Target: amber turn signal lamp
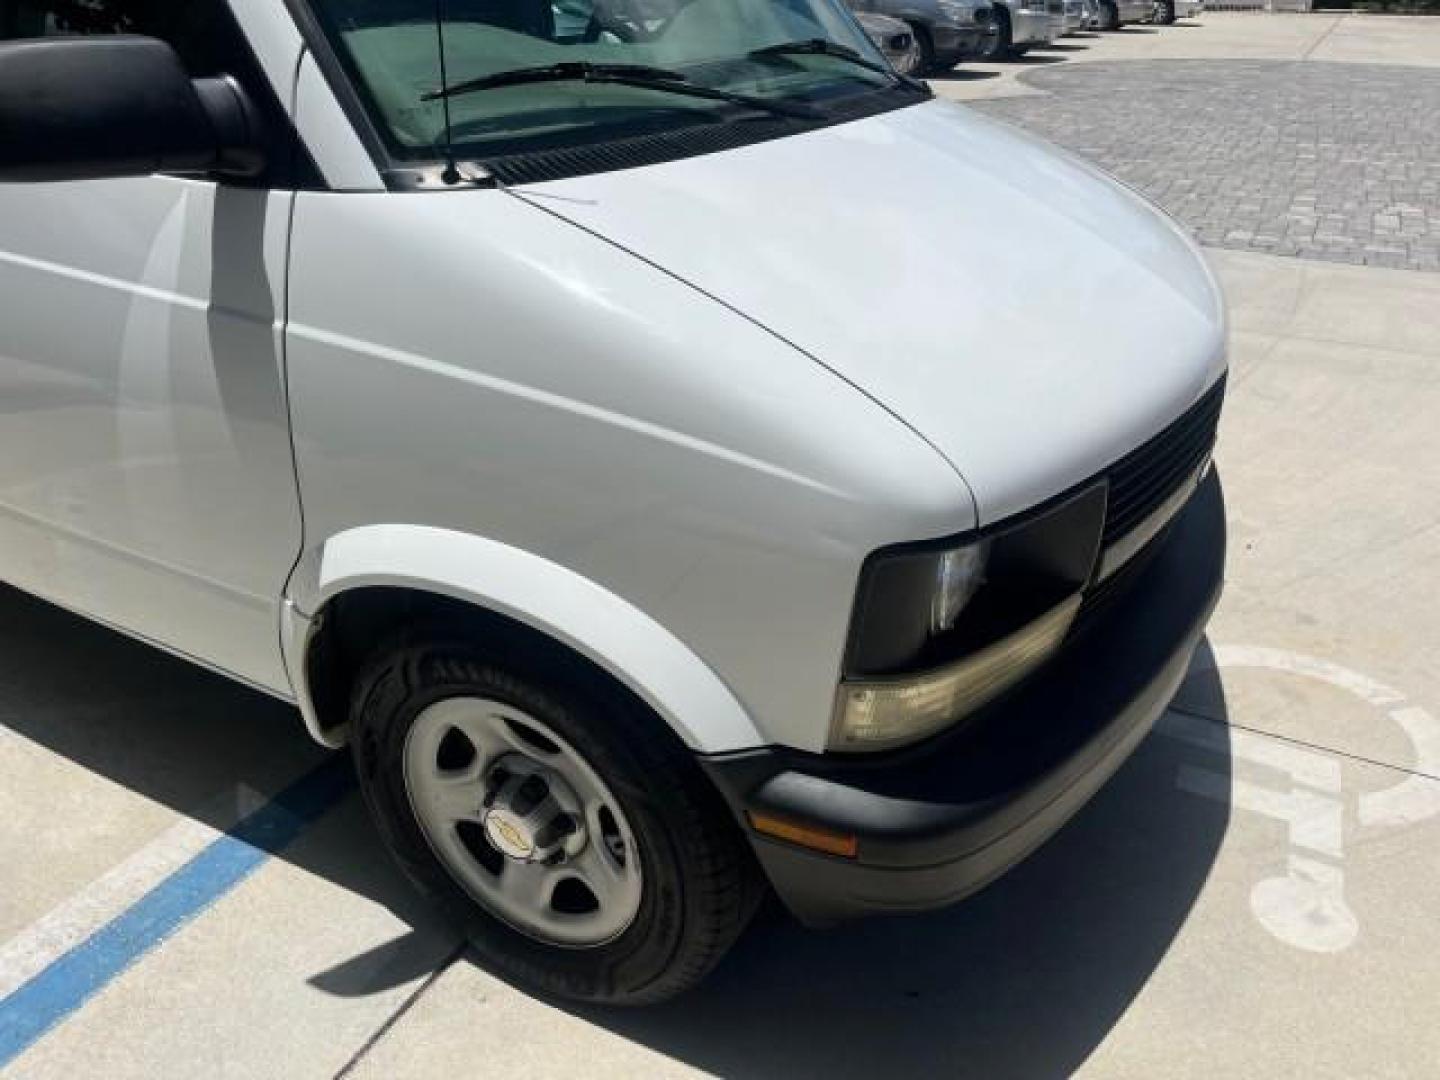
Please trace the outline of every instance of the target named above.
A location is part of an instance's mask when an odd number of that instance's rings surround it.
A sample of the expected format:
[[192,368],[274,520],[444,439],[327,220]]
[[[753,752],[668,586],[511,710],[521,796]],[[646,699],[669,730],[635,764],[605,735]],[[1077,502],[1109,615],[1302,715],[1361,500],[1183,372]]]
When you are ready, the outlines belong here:
[[752,827],[759,833],[829,854],[849,858],[857,857],[858,841],[856,837],[832,832],[813,826],[796,823],[762,812],[748,811],[747,816]]

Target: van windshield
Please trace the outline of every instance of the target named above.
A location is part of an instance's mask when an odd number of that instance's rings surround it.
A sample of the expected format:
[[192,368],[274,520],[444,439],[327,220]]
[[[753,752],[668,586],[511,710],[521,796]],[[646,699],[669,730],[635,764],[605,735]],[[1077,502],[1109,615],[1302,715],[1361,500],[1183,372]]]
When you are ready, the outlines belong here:
[[[512,155],[590,147],[705,126],[771,121],[765,137],[775,137],[774,125],[850,118],[857,100],[894,94],[893,107],[916,100],[915,88],[898,81],[841,0],[438,0],[311,0],[319,21],[393,157],[409,161],[439,159],[447,137],[444,89],[470,84],[467,92],[449,94],[449,144],[458,158],[487,161]],[[569,72],[638,72],[642,77],[494,78],[558,66]],[[675,92],[676,81],[690,92]]]

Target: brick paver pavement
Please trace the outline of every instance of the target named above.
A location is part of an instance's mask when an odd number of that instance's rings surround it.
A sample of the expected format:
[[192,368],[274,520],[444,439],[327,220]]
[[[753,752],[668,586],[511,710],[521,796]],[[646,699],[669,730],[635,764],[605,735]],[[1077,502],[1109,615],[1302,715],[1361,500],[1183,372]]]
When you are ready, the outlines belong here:
[[1405,67],[1335,63],[1172,59],[1058,65],[1025,73],[1020,81],[1046,93],[976,102],[974,107],[1032,130],[1094,160],[1166,208],[1208,245],[1341,262],[1440,272],[1440,71]]

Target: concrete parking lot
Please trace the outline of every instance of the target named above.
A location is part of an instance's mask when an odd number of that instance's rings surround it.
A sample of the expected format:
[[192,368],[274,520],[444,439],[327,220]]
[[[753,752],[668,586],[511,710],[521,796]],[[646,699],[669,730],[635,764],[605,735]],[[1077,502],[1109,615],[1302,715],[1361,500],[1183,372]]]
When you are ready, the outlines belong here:
[[[1426,232],[1409,237],[1402,269],[1362,264],[1368,239],[1353,231],[1358,260],[1316,243],[1269,248],[1205,232],[1219,196],[1192,214],[1182,198],[1168,205],[1206,240],[1231,302],[1233,374],[1218,456],[1232,520],[1227,592],[1185,686],[1153,736],[1075,821],[1019,869],[955,910],[810,934],[769,908],[707,985],[649,1012],[580,1010],[530,998],[479,969],[409,893],[380,850],[340,757],[321,755],[289,709],[0,586],[0,1075],[17,1078],[127,1077],[736,1076],[1435,1076],[1440,1065],[1440,673],[1433,656],[1440,626],[1440,274],[1420,256],[1439,224],[1433,105],[1428,116],[1378,118]],[[944,94],[985,99],[984,108],[1096,156],[1141,186],[1166,178],[1160,112],[1128,118],[1139,154],[1096,113],[1109,88],[1148,79],[1199,90],[1180,120],[1222,161],[1245,101],[1235,82],[1324,96],[1327,87],[1395,86],[1395,102],[1440,91],[1440,20],[1210,14],[1200,24],[1073,38],[1023,64],[971,68],[936,84]],[[1281,217],[1303,204],[1279,152],[1241,174],[1287,203]],[[1325,141],[1364,146],[1364,118],[1335,118]],[[1331,172],[1320,168],[1315,193],[1317,238]],[[1207,86],[1220,87],[1225,109],[1206,109]],[[1210,167],[1195,147],[1184,168]]]

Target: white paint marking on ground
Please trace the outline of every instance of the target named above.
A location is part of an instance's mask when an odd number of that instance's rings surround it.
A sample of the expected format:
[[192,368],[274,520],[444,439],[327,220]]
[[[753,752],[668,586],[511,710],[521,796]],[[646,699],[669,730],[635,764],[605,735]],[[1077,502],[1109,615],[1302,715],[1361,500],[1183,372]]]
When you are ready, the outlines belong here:
[[[1275,938],[1307,951],[1331,953],[1346,949],[1357,939],[1361,925],[1345,899],[1343,816],[1339,762],[1324,754],[1237,729],[1225,732],[1217,723],[1169,712],[1158,727],[1162,733],[1196,747],[1278,770],[1306,788],[1279,791],[1186,763],[1179,767],[1175,781],[1182,790],[1270,817],[1288,825],[1287,873],[1260,881],[1251,891],[1250,904],[1254,916]],[[1210,659],[1197,657],[1196,670],[1242,667],[1267,669],[1314,679],[1348,692],[1387,714],[1407,735],[1414,751],[1414,773],[1385,790],[1360,795],[1356,815],[1361,826],[1392,827],[1411,825],[1440,814],[1440,719],[1408,703],[1405,695],[1369,677],[1329,661],[1280,649],[1250,646],[1218,646]],[[1323,862],[1304,852],[1322,855],[1335,862]]]
[[173,825],[152,842],[78,892],[0,946],[0,999],[4,999],[55,961],[122,913],[264,802],[264,797],[242,785],[227,799],[218,804],[219,812],[203,814],[219,824],[212,825],[187,817]]
[[1281,792],[1242,780],[1233,780],[1211,770],[1181,765],[1176,782],[1181,790],[1266,816],[1288,825],[1290,844],[1339,859],[1343,856],[1342,837],[1342,806],[1338,801],[1301,790]]
[[1345,690],[1378,707],[1400,704],[1406,700],[1405,695],[1366,676],[1342,667],[1330,661],[1276,648],[1239,645],[1220,645],[1213,650],[1213,664],[1207,664],[1203,658],[1197,657],[1197,671],[1209,666],[1217,668],[1251,667],[1283,671],[1320,680]]
[[1341,868],[1291,853],[1288,862],[1288,874],[1262,880],[1251,890],[1250,903],[1253,915],[1273,936],[1286,943],[1310,952],[1335,953],[1348,948],[1358,937],[1360,923],[1344,897],[1344,876]]
[[1361,824],[1369,826],[1404,826],[1440,815],[1440,781],[1429,778],[1440,774],[1440,722],[1431,714],[1415,706],[1392,710],[1389,716],[1407,733],[1414,748],[1417,768],[1431,776],[1411,776],[1399,784],[1379,792],[1370,793],[1360,796],[1358,812]]
[[1166,712],[1157,727],[1161,733],[1198,748],[1229,755],[1289,773],[1297,782],[1322,791],[1339,793],[1341,786],[1341,771],[1339,762],[1264,736],[1240,729],[1231,729],[1221,722],[1176,712]]
[[[1409,704],[1404,694],[1365,675],[1326,660],[1274,648],[1229,645],[1215,648],[1212,662],[1200,659],[1196,669],[1245,667],[1266,668],[1309,677],[1350,692],[1375,707],[1387,709],[1387,716],[1405,732],[1415,753],[1411,769],[1426,776],[1412,775],[1388,789],[1359,796],[1358,819],[1365,826],[1393,827],[1413,824],[1440,815],[1440,782],[1432,778],[1440,775],[1440,719],[1422,708]],[[1296,780],[1307,782],[1297,773]]]

